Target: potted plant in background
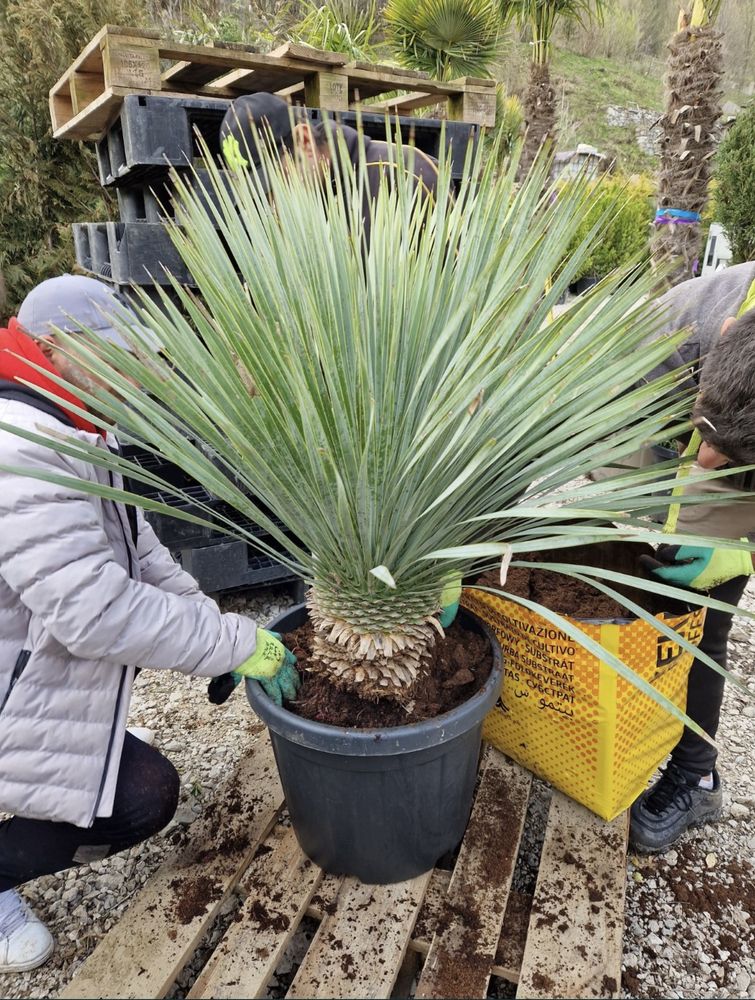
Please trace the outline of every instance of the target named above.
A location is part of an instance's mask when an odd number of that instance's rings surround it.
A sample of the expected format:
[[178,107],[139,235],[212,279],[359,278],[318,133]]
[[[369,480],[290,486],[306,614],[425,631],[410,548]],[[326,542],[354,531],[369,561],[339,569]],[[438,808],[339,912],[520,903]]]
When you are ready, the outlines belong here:
[[[660,537],[643,516],[659,509],[664,467],[635,470],[599,485],[566,484],[684,426],[689,400],[669,392],[673,380],[633,388],[680,340],[643,344],[657,321],[646,299],[654,279],[616,272],[555,318],[551,311],[590,252],[603,219],[568,253],[573,236],[598,196],[589,184],[574,183],[555,200],[547,185],[549,164],[542,159],[522,186],[515,182],[516,162],[501,170],[471,154],[459,197],[428,204],[413,192],[409,173],[399,170],[372,210],[370,248],[363,245],[365,168],[343,171],[334,187],[283,173],[268,162],[272,207],[254,174],[226,174],[209,164],[212,199],[185,189],[171,234],[196,283],[196,292],[175,285],[178,306],[165,295],[161,307],[144,300],[137,314],[165,346],[157,355],[134,328],[123,327],[135,350],[66,341],[108,387],[85,398],[103,427],[117,426],[119,437],[161,454],[290,549],[286,561],[310,586],[308,602],[277,623],[282,632],[312,624],[309,670],[367,705],[393,702],[404,725],[358,729],[360,709],[346,727],[300,717],[296,704],[278,709],[251,683],[249,699],[271,729],[292,819],[305,851],[324,867],[375,881],[400,880],[428,868],[461,838],[470,807],[483,717],[496,697],[501,667],[491,634],[469,614],[461,619],[457,648],[473,643],[493,671],[468,689],[461,685],[455,708],[434,719],[413,719],[417,690],[448,646],[437,617],[449,575],[497,565],[519,551],[538,552],[618,537],[649,541]],[[103,449],[46,439],[54,447],[181,496],[181,491]],[[534,607],[629,679],[632,670],[556,613]],[[224,529],[265,551],[266,543],[202,509],[184,518]],[[177,514],[118,488],[93,486],[91,491]],[[683,714],[637,677],[635,683],[683,719]],[[300,542],[293,544],[267,511],[272,510]],[[451,182],[449,165],[441,162],[439,190]],[[660,584],[633,580],[637,586],[676,594]]]

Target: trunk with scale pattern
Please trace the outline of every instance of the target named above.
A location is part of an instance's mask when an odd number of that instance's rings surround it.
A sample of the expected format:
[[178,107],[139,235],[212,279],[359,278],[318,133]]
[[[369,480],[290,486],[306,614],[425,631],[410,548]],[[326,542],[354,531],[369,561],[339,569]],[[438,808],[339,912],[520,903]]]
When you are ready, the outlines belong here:
[[[684,25],[670,40],[666,82],[666,108],[661,120],[662,146],[658,196],[658,209],[674,209],[702,213],[707,201],[712,161],[719,138],[717,123],[721,112],[722,36],[711,24],[700,26]],[[674,285],[693,276],[702,251],[700,223],[660,222],[656,227],[652,241],[653,257],[657,263],[670,266],[668,281]]]
[[313,588],[308,597],[310,616],[314,629],[313,656],[309,666],[326,674],[335,686],[357,691],[362,698],[388,698],[405,703],[411,700],[412,692],[417,681],[427,670],[435,641],[444,634],[437,618],[437,606],[426,613],[406,614],[401,623],[381,621],[379,612],[359,615],[359,609],[349,606],[348,619],[337,610],[327,595]]

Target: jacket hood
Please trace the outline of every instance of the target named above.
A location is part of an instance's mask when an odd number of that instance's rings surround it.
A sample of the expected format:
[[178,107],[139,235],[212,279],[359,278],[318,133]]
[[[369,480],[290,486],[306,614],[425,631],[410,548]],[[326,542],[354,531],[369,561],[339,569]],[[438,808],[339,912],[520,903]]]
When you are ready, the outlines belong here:
[[[33,339],[23,331],[16,319],[12,317],[6,329],[0,329],[0,380],[18,386],[18,392],[27,394],[29,404],[34,406],[37,399],[60,410],[66,422],[80,430],[91,433],[99,433],[95,425],[71,410],[71,406],[86,409],[85,404],[75,395],[55,382],[45,372],[62,377],[52,364],[48,361]],[[34,388],[50,392],[56,397],[54,402],[34,392]],[[37,365],[43,372],[32,366]]]

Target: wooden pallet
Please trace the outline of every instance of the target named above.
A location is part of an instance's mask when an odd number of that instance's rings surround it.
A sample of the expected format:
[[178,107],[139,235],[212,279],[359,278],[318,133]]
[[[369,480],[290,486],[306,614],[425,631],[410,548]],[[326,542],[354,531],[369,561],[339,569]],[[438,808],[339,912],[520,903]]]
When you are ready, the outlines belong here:
[[[466,78],[450,82],[433,81],[425,74],[393,67],[351,61],[344,55],[289,43],[266,55],[241,45],[194,46],[166,40],[153,31],[105,26],[91,41],[50,91],[50,111],[55,138],[98,139],[105,133],[124,96],[129,93],[195,95],[234,98],[244,93],[270,91],[324,110],[337,111],[356,107],[359,102],[398,90],[410,92],[403,110],[446,102],[449,119],[490,126],[495,123],[496,98],[495,81]],[[395,101],[378,102],[378,110],[394,110]],[[172,64],[163,70],[165,60]]]
[[619,997],[626,860],[627,815],[607,824],[559,793],[553,793],[534,896],[511,889],[530,792],[532,775],[489,746],[483,754],[480,779],[470,823],[452,872],[438,869],[406,882],[377,887],[326,875],[303,856],[291,828],[278,820],[284,803],[267,737],[240,766],[214,808],[191,828],[192,843],[169,858],[139,893],[118,924],[100,942],[60,996],[64,998],[154,998],[166,996],[225,902],[244,897],[223,938],[209,957],[188,994],[190,998],[264,997],[267,985],[305,914],[320,922],[286,995],[290,998],[406,997],[415,982],[417,998],[485,997],[491,975],[517,983],[517,997]]

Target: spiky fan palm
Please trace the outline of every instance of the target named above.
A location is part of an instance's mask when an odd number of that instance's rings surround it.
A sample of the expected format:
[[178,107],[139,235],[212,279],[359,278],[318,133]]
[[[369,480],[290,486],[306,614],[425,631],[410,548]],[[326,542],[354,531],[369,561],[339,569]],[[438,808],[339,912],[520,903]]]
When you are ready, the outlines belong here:
[[[506,553],[551,550],[614,537],[645,541],[663,537],[640,515],[661,509],[669,466],[637,470],[600,484],[572,483],[577,476],[633,453],[640,445],[687,427],[688,400],[666,393],[674,378],[633,388],[682,338],[644,343],[660,319],[645,300],[653,279],[612,275],[554,319],[552,309],[589,253],[603,220],[569,256],[567,251],[596,194],[579,180],[560,192],[547,188],[548,162],[538,162],[524,185],[515,182],[516,163],[503,170],[477,152],[458,197],[422,203],[400,161],[372,211],[370,248],[364,242],[364,168],[337,171],[333,186],[285,175],[268,164],[273,207],[252,174],[224,175],[209,165],[214,201],[185,189],[171,235],[196,280],[196,293],[174,284],[178,303],[144,301],[138,314],[165,346],[160,355],[145,343],[137,328],[124,327],[135,353],[84,336],[63,339],[109,387],[84,396],[102,427],[118,427],[119,436],[165,457],[289,549],[283,560],[309,583],[317,670],[367,696],[387,695],[407,702],[441,632],[436,618],[447,573],[493,566]],[[7,429],[187,499],[181,490],[106,450],[3,425]],[[272,545],[207,507],[195,514],[77,479],[74,487],[219,528],[267,553]],[[617,658],[556,613],[514,596],[563,629],[660,703],[671,704]],[[556,571],[586,579],[623,601],[609,583],[625,581],[668,595],[674,588],[554,561]],[[440,190],[450,183],[449,163],[440,164]],[[291,544],[271,509],[300,541]]]
[[490,77],[493,62],[499,53],[500,17],[496,0],[389,0],[385,10],[391,44],[400,61],[410,68],[426,72],[436,79],[447,80],[465,76]]
[[[717,122],[720,117],[723,67],[721,36],[714,23],[723,0],[696,0],[686,5],[681,5],[678,29],[668,44],[665,111],[661,118],[662,140],[658,190],[659,209],[678,209],[701,214],[707,202],[712,162],[719,138]],[[674,284],[692,277],[702,249],[700,223],[685,221],[677,222],[660,220],[652,241],[654,258],[667,267],[669,282]]]
[[557,130],[556,92],[550,78],[550,65],[553,34],[558,23],[569,20],[582,23],[594,18],[602,19],[607,0],[499,0],[503,22],[513,22],[525,33],[531,47],[529,82],[524,101],[525,117],[527,132],[520,165],[522,175],[530,169],[541,147],[546,143],[555,141]]

